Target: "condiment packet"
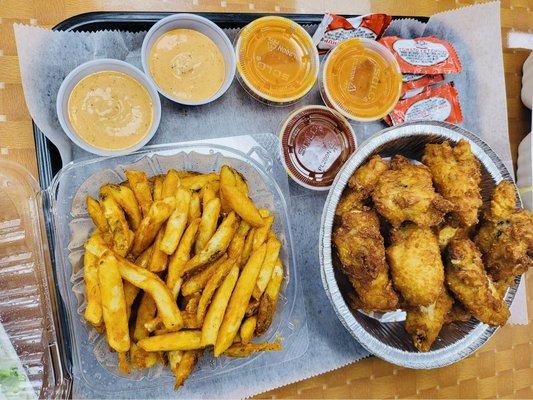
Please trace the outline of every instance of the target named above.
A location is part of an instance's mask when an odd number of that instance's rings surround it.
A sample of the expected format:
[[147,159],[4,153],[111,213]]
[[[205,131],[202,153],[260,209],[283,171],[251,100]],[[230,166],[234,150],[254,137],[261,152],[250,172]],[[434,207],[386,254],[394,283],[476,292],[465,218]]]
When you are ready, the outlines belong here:
[[395,36],[379,38],[379,42],[386,46],[394,55],[399,63],[401,72],[407,74],[429,74],[433,75],[440,74],[459,73],[462,68],[459,58],[453,46],[447,41],[434,37],[423,37],[412,39],[405,39]]
[[409,98],[424,91],[427,87],[443,81],[445,77],[441,74],[435,75],[413,74],[404,74],[402,80],[403,81],[402,88],[402,99]]
[[397,125],[405,122],[420,121],[445,121],[451,123],[458,124],[462,122],[463,118],[456,88],[454,87],[453,83],[447,83],[435,88],[429,88],[421,93],[410,98],[399,101],[392,112],[389,115],[391,125]]
[[341,41],[351,38],[365,38],[375,40],[379,38],[390,24],[392,17],[385,14],[372,14],[351,18],[347,18],[337,15],[327,13],[317,28],[312,38],[315,45],[318,49],[320,54],[324,54],[330,49],[334,47]]

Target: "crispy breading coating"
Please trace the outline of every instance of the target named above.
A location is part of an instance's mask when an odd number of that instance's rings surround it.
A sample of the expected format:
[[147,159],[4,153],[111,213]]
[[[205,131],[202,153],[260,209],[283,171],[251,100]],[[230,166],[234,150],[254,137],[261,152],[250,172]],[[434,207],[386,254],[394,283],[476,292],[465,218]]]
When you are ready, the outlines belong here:
[[418,350],[424,352],[429,351],[445,322],[446,317],[452,307],[453,301],[444,287],[442,287],[442,291],[436,301],[428,306],[421,306],[407,311],[405,326],[406,331],[412,336],[413,343]]
[[444,279],[444,268],[442,262],[437,238],[430,228],[419,227],[413,223],[393,230],[392,235],[392,245],[386,249],[387,259],[391,268],[392,278],[395,287],[400,293],[408,305],[412,307],[423,306],[428,306],[436,301],[442,290]]
[[432,176],[427,166],[411,164],[404,156],[396,155],[392,160],[390,169],[381,174],[372,193],[372,198],[378,212],[390,222],[395,228],[405,221],[410,221],[422,227],[427,227],[439,224],[443,219],[444,215],[453,208],[451,203],[435,192],[432,182]]
[[468,239],[454,239],[449,243],[446,267],[446,282],[450,290],[455,296],[464,306],[469,311],[480,321],[495,326],[500,325],[504,325],[510,315],[508,307],[496,289],[492,281],[484,270],[480,252],[472,241]]
[[385,311],[397,309],[398,297],[394,291],[389,276],[389,268],[386,262],[385,255],[384,240],[380,232],[380,222],[376,213],[371,210],[354,210],[343,214],[341,218],[341,224],[335,228],[333,235],[333,241],[337,249],[343,272],[348,276],[349,280],[360,298],[363,308],[367,310]]
[[461,140],[452,148],[447,140],[440,144],[426,144],[425,151],[421,161],[429,168],[433,177],[433,182],[436,188],[442,196],[453,204],[453,212],[463,226],[470,227],[478,223],[478,211],[482,205],[482,200],[480,190],[481,174],[480,163],[471,151],[470,144],[465,140]]

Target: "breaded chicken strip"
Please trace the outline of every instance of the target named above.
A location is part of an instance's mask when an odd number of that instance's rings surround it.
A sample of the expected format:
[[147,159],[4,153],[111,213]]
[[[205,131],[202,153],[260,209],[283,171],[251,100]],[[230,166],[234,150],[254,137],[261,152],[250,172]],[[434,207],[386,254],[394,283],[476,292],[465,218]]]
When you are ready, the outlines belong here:
[[533,264],[533,213],[527,210],[516,208],[516,197],[514,185],[507,181],[501,181],[494,191],[488,210],[484,214],[484,221],[475,238],[476,243],[484,256],[487,271],[497,285],[503,294],[515,277],[527,271]]
[[390,222],[395,228],[405,221],[410,221],[422,227],[428,227],[441,223],[445,214],[453,208],[452,204],[436,192],[433,187],[431,174],[427,166],[411,164],[404,156],[395,155],[391,163],[391,169],[382,173],[372,194],[372,198],[378,212]]
[[480,252],[472,241],[468,239],[454,239],[449,243],[446,266],[446,282],[449,288],[454,295],[464,306],[469,311],[480,321],[493,326],[504,325],[509,316],[509,310],[507,305],[496,289],[492,281],[484,270]]
[[480,190],[481,174],[480,163],[471,150],[470,145],[467,141],[462,139],[452,148],[447,140],[440,144],[426,144],[425,151],[421,161],[430,169],[433,177],[433,182],[436,188],[442,196],[453,204],[453,213],[457,218],[462,226],[469,227],[476,225],[478,221],[478,214],[479,210],[482,205],[482,200]]
[[413,343],[418,350],[424,352],[429,351],[445,322],[446,317],[451,309],[453,302],[446,289],[442,286],[442,291],[436,301],[428,306],[421,306],[407,311],[405,326],[406,331],[412,336]]
[[430,228],[423,228],[413,224],[409,224],[392,230],[392,245],[387,248],[387,258],[391,269],[392,279],[395,287],[410,307],[428,306],[435,302],[441,293],[444,281],[444,268],[442,262],[437,238]]
[[347,275],[350,282],[354,288],[365,310],[382,311],[395,310],[398,303],[398,297],[394,291],[389,276],[389,268],[385,259],[384,239],[381,235],[379,218],[373,210],[354,210],[344,213],[341,217],[341,224],[334,229],[333,238],[342,267],[342,271]]

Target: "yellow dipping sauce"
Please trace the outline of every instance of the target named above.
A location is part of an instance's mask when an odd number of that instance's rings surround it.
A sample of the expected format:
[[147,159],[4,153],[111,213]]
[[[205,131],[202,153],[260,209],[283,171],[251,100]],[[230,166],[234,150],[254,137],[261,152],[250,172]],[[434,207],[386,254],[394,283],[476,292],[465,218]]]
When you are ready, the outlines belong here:
[[153,106],[151,97],[143,85],[134,78],[124,73],[115,71],[99,71],[86,76],[78,82],[69,95],[68,104],[68,117],[74,131],[80,138],[95,147],[107,150],[119,150],[126,149],[140,142],[147,134],[152,126],[153,118]]
[[207,36],[197,31],[189,29],[175,29],[161,35],[151,48],[149,58],[149,70],[154,80],[162,90],[178,100],[199,101],[207,99],[214,95],[221,87],[225,79],[225,63],[223,55],[215,43]]
[[[328,56],[323,70],[323,88],[325,92],[325,102],[331,105],[348,118],[362,121],[376,120],[384,117],[392,110],[398,101],[401,91],[402,77],[396,62],[387,60],[383,55],[374,50],[367,44],[356,37],[342,42],[333,49]],[[376,43],[375,46],[382,46]]]
[[316,81],[318,73],[318,53],[308,33],[298,24],[286,18],[273,16],[260,18],[247,25],[241,32],[237,44],[237,65],[238,71],[245,85],[258,97],[265,100],[280,103],[294,101],[304,96],[312,87]]

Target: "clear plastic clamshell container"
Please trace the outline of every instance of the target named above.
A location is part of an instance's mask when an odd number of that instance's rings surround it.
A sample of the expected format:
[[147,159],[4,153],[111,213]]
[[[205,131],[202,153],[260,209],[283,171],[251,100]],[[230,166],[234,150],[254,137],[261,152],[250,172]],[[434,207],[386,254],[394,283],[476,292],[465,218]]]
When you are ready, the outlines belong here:
[[86,211],[85,201],[88,195],[96,197],[100,186],[106,183],[118,183],[125,180],[125,169],[136,169],[145,171],[148,176],[164,173],[170,168],[202,172],[218,171],[223,164],[231,165],[244,175],[249,185],[251,197],[258,206],[270,209],[275,217],[274,229],[282,244],[281,256],[286,276],[282,288],[275,318],[269,330],[261,337],[261,341],[274,341],[278,335],[282,339],[283,351],[260,354],[242,359],[233,359],[225,357],[215,358],[207,351],[185,385],[193,384],[195,392],[199,395],[203,392],[202,385],[213,385],[217,379],[228,373],[235,374],[244,367],[248,372],[254,369],[269,368],[300,356],[307,350],[308,340],[303,298],[296,273],[287,201],[289,197],[287,177],[279,159],[279,140],[272,134],[261,134],[188,143],[148,147],[143,150],[124,156],[92,159],[68,164],[58,173],[49,190],[55,250],[55,265],[57,282],[64,304],[65,312],[62,316],[68,327],[72,357],[72,369],[75,387],[86,396],[91,398],[114,397],[164,397],[173,394],[174,377],[168,368],[158,365],[148,370],[134,371],[128,375],[122,375],[117,370],[117,354],[110,351],[103,335],[99,334],[83,320],[85,300],[82,265],[83,243],[94,227]]
[[43,196],[37,183],[27,170],[15,163],[0,160],[0,399],[65,398],[70,394],[71,382],[67,367],[66,352],[60,339],[61,327],[55,322],[60,321],[57,314],[56,292],[44,228],[43,207]]

